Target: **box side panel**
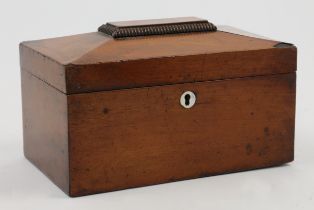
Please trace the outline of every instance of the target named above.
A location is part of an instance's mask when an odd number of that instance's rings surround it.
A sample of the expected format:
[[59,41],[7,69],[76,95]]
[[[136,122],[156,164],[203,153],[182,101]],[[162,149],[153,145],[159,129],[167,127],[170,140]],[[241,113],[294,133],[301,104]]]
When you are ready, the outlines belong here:
[[[295,73],[264,76],[247,78],[156,87],[72,95],[68,96],[70,147],[70,164],[71,182],[70,195],[76,196],[162,183],[219,174],[279,165],[293,160],[294,154],[295,85]],[[190,109],[183,108],[180,104],[180,97],[183,92],[189,90],[196,94],[196,104]]]
[[68,193],[69,183],[68,155],[67,112],[67,100],[66,95],[45,83],[24,70],[21,71],[22,83],[22,96],[23,120],[24,153],[26,157],[59,187],[65,192]]

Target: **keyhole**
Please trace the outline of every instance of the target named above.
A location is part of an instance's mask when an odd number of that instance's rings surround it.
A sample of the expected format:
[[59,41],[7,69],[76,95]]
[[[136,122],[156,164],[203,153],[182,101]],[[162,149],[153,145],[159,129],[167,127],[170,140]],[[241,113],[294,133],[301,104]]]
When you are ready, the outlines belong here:
[[184,96],[185,100],[185,105],[188,106],[190,105],[190,98],[191,98],[190,94],[187,94]]
[[180,100],[180,104],[185,108],[189,108],[193,107],[196,101],[196,95],[191,91],[186,91],[181,95]]

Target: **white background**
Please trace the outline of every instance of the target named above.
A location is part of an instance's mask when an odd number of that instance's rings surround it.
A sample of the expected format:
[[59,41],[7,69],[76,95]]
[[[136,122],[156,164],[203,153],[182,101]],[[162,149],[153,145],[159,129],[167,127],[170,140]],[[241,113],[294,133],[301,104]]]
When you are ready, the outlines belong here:
[[[182,210],[213,209],[264,209],[314,209],[314,99],[314,28],[314,5],[312,0],[265,0],[261,1],[247,0],[228,1],[224,0],[207,1],[195,0],[186,1],[180,0],[172,0],[141,1],[137,0],[127,1],[116,0],[112,1],[85,1],[73,0],[69,1],[61,0],[46,1],[24,0],[0,0],[0,184],[0,210],[21,209],[41,210],[58,209],[128,209],[178,209]],[[23,158],[20,81],[18,45],[21,41],[76,34],[95,31],[99,25],[108,21],[173,17],[178,16],[197,16],[208,19],[216,24],[224,24],[233,26],[278,40],[294,43],[298,48],[298,70],[295,162],[279,167],[192,180],[95,195],[73,199],[68,197],[27,161]]]

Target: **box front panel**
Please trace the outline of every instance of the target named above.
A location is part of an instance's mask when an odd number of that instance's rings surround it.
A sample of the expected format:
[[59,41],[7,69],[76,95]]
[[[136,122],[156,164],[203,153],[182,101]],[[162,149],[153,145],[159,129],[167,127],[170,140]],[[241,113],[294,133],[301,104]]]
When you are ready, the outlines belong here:
[[[76,196],[155,184],[251,169],[279,165],[293,160],[295,103],[295,73],[277,75],[252,77],[236,79],[153,87],[68,95],[70,175],[70,195]],[[186,109],[180,103],[180,97],[186,91],[192,91],[196,96],[196,101],[193,107]]]

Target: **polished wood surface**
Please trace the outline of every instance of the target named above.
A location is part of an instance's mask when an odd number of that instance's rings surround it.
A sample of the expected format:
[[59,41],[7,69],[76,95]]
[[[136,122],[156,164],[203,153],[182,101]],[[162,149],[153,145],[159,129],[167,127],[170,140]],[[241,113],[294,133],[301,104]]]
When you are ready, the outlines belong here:
[[[296,47],[288,45],[283,48],[274,47],[280,42],[219,31],[217,32],[145,37],[120,40],[115,40],[100,33],[92,33],[35,41],[24,42],[20,44],[20,52],[22,87],[24,146],[25,156],[65,192],[71,196],[78,196],[162,183],[278,165],[292,161],[294,156],[295,93],[297,52]],[[190,90],[196,94],[196,104],[190,109],[183,108],[179,103],[182,92]]]
[[129,88],[145,87],[159,85],[164,85],[193,82],[198,82],[212,80],[227,79],[263,75],[268,75],[293,72],[296,70],[296,48],[292,47],[288,48],[277,48],[254,51],[212,54],[208,55],[183,56],[155,59],[148,59],[124,62],[110,63],[99,65],[74,66],[73,69],[68,71],[66,80],[67,84],[67,91],[70,93],[76,93]]
[[203,54],[207,54],[242,51],[267,49],[272,48],[278,42],[237,35],[225,32],[217,31],[218,32],[198,33],[171,35],[165,35],[133,38],[131,39],[117,40],[98,32],[89,33],[63,37],[40,40],[23,42],[21,43],[22,47],[30,48],[47,57],[61,64],[66,65],[72,64],[77,65],[97,64],[102,63],[127,61],[132,60],[169,57],[176,56],[182,56]]
[[25,157],[28,159],[58,186],[66,193],[69,193],[69,167],[68,162],[69,158],[68,149],[68,126],[67,103],[67,96],[59,91],[53,88],[37,78],[27,72],[27,71],[21,70],[22,86],[23,119],[23,129],[24,151]]
[[278,42],[218,31],[218,32],[184,34],[178,35],[169,35],[145,37],[121,40],[115,40],[101,33],[90,33],[66,37],[27,42],[23,42],[20,47],[21,55],[21,65],[30,72],[66,94],[80,93],[98,91],[180,83],[252,76],[294,72],[296,68],[296,47],[280,49],[274,47]]
[[[155,184],[232,172],[279,165],[293,160],[295,92],[295,73],[279,75],[207,82],[113,91],[83,94],[68,95],[70,158],[70,195],[77,196]],[[179,102],[181,94],[187,90],[193,91],[197,97],[196,104],[190,109],[183,108]]]

